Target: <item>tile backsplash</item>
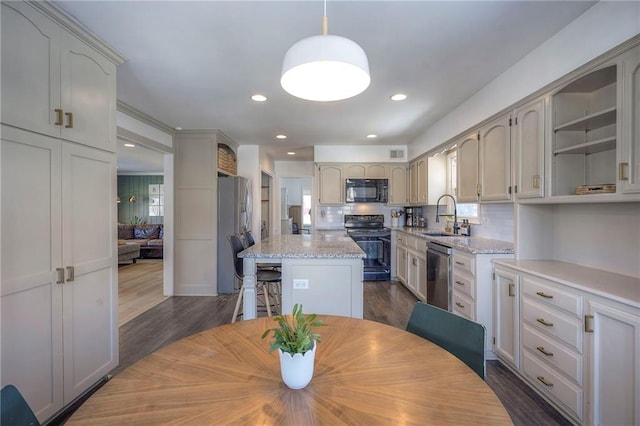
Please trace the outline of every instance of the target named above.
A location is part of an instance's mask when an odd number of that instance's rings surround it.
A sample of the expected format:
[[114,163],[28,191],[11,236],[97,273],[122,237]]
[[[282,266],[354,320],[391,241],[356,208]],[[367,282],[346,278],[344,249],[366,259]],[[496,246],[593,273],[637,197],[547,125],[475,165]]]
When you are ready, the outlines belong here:
[[[472,236],[494,239],[513,242],[514,238],[513,204],[479,204],[479,223],[471,223]],[[353,204],[340,206],[318,206],[318,212],[315,225],[315,229],[323,229],[342,228],[344,224],[344,214],[383,214],[385,218],[385,226],[391,226],[391,211],[404,209],[396,206],[392,207],[379,204]],[[435,206],[423,206],[423,212],[426,216],[428,228],[444,229],[445,222],[435,223]],[[404,224],[404,216],[399,223]]]

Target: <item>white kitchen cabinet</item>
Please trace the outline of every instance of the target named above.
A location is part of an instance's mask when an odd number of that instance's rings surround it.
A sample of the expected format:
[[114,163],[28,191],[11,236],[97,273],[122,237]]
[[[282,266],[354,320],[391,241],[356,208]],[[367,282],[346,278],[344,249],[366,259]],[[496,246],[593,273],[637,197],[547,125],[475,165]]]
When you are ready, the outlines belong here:
[[586,423],[591,425],[634,425],[640,423],[640,404],[637,399],[640,394],[640,310],[609,300],[589,295],[586,300],[585,319],[585,346],[587,374],[587,386]]
[[502,202],[511,200],[511,127],[512,120],[510,114],[506,114],[479,129],[479,162],[478,166],[479,174],[479,202]]
[[496,266],[494,269],[494,323],[494,351],[500,359],[515,368],[519,368],[519,288],[518,275],[511,271]]
[[408,187],[409,195],[408,199],[410,204],[417,204],[418,200],[418,169],[416,160],[409,163],[408,170]]
[[382,164],[354,163],[356,164],[345,164],[343,167],[343,172],[344,178],[387,178],[387,169],[386,165]]
[[621,187],[621,193],[640,193],[640,47],[637,47],[624,55],[622,59],[622,135],[620,143],[620,150],[618,166],[618,183]]
[[344,204],[344,192],[345,182],[343,176],[343,170],[341,165],[334,165],[326,164],[318,166],[319,204],[332,205],[340,205]]
[[[106,56],[104,52],[99,52],[84,41],[51,21],[45,14],[57,14],[47,2],[2,2],[2,94],[3,98],[2,123],[114,152],[116,148],[116,66],[114,55]],[[88,35],[93,46],[97,41]],[[123,62],[116,55],[116,62]]]
[[401,164],[397,165],[390,165],[388,169],[389,171],[389,195],[388,204],[393,205],[398,205],[403,206],[407,204],[407,168],[405,164]]
[[19,388],[40,420],[44,421],[68,404],[117,366],[118,356],[116,238],[116,167],[115,154],[106,152],[15,128],[3,126],[1,147],[2,169],[2,278],[1,302],[2,322],[2,385],[13,383]]
[[479,149],[478,132],[473,132],[457,141],[457,189],[456,200],[460,203],[474,203],[478,201],[479,192],[478,189],[478,171]]
[[396,254],[396,276],[399,281],[406,285],[407,285],[408,269],[408,264],[407,241],[406,242],[407,236],[403,233],[397,233]]
[[426,279],[426,249],[423,253],[415,250],[408,250],[408,267],[407,280],[409,289],[413,291],[416,296],[423,301],[426,301],[426,294],[427,290]]
[[[549,261],[524,261],[496,261],[496,271],[510,279],[516,278],[520,285],[520,365],[514,370],[539,393],[575,423],[590,425],[639,424],[640,414],[637,397],[640,391],[640,324],[640,299],[637,294],[639,279],[568,263]],[[498,352],[503,363],[505,358]]]
[[515,112],[514,133],[515,148],[514,162],[516,190],[515,197],[519,199],[528,198],[538,198],[544,196],[544,163],[545,131],[545,106],[548,99],[542,98],[518,108]]
[[423,205],[427,204],[428,198],[428,181],[427,183],[428,175],[428,156],[424,156],[416,159],[416,163],[417,171],[416,169],[417,183],[416,187],[417,193],[417,203]]
[[453,299],[452,312],[481,324],[486,328],[485,355],[487,359],[496,359],[493,350],[493,285],[491,259],[496,258],[511,258],[512,254],[489,254],[485,253],[473,254],[454,249],[452,255],[452,295]]

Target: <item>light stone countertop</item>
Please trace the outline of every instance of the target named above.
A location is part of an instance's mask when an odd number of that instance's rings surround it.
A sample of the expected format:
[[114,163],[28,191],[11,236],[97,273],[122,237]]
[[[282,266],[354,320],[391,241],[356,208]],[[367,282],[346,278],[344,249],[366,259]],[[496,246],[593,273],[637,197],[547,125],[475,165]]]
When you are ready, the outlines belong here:
[[442,236],[428,236],[423,234],[429,232],[442,232],[437,229],[423,228],[394,227],[390,229],[422,238],[426,240],[432,240],[458,250],[473,254],[513,254],[514,250],[513,243],[505,241],[478,237]]
[[336,259],[363,258],[366,256],[364,252],[350,237],[338,235],[315,233],[317,234],[301,234],[293,235],[289,234],[272,236],[254,245],[239,253],[237,257],[244,258],[314,258],[323,259],[332,258]]
[[502,265],[543,278],[558,282],[567,286],[611,299],[640,308],[640,279],[633,277],[592,268],[576,264],[553,260],[521,260],[501,259],[492,261],[497,265]]

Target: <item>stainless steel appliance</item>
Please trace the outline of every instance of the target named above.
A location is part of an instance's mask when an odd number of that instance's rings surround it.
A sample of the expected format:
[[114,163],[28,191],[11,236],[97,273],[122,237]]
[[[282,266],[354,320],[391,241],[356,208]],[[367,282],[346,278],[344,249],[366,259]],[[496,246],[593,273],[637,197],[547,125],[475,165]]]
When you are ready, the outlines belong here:
[[452,292],[450,280],[451,272],[451,248],[430,240],[427,244],[427,260],[426,264],[427,270],[427,303],[451,312],[452,304]]
[[232,234],[240,234],[246,231],[250,231],[252,213],[251,190],[250,181],[243,177],[227,177],[219,176],[218,181],[218,211],[217,218],[218,240],[217,244],[218,252],[217,285],[219,294],[234,293],[240,290],[235,278],[232,255],[226,236]]
[[345,179],[345,199],[346,203],[387,203],[388,197],[388,179]]
[[348,234],[362,249],[366,255],[364,259],[364,281],[386,281],[390,280],[390,251],[391,249],[390,230],[384,226],[384,215],[344,215],[344,224]]
[[408,227],[420,227],[425,225],[425,220],[424,222],[422,207],[405,207],[405,213],[406,217],[405,226]]

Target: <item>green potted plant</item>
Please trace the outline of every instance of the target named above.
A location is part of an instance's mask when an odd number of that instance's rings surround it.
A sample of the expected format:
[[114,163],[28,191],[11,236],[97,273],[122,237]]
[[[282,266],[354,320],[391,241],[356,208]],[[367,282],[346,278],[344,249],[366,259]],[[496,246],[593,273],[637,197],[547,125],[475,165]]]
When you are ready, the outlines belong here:
[[316,327],[325,325],[323,321],[317,318],[316,314],[303,315],[302,305],[295,304],[291,315],[291,323],[287,315],[280,315],[273,320],[279,323],[278,327],[270,328],[263,333],[262,338],[266,337],[273,331],[273,339],[270,345],[269,353],[278,350],[280,358],[281,375],[284,382],[290,389],[302,389],[310,382],[313,375],[316,345],[321,340],[321,336],[315,331]]

